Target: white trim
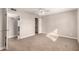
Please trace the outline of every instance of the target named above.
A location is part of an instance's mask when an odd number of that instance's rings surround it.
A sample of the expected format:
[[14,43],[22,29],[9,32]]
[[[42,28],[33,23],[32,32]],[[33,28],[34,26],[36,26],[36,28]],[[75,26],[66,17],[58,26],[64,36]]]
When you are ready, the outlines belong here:
[[40,17],[38,20],[38,32],[41,33],[42,33],[42,19]]
[[63,35],[58,35],[61,37],[65,37],[73,39],[78,39],[76,37],[72,37]]
[[15,36],[8,36],[8,39],[16,37],[18,35],[13,35]]
[[[63,35],[59,35],[59,37],[64,37],[74,39],[78,39],[76,37],[72,37]],[[42,32],[45,34],[48,34],[44,32]]]
[[26,38],[32,36],[36,35],[34,34],[27,34],[29,35],[21,36],[20,35],[20,39]]
[[[19,36],[19,39],[27,38],[28,37],[36,35],[34,34],[28,34],[24,36]],[[13,37],[9,37],[8,39],[15,38],[17,36],[11,36]]]

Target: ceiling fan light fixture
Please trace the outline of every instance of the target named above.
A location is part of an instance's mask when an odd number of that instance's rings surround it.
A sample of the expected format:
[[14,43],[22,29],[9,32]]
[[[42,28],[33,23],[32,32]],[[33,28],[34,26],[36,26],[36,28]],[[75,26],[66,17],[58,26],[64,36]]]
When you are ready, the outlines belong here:
[[38,10],[38,14],[41,15],[46,15],[48,12],[49,11],[43,8],[41,8]]

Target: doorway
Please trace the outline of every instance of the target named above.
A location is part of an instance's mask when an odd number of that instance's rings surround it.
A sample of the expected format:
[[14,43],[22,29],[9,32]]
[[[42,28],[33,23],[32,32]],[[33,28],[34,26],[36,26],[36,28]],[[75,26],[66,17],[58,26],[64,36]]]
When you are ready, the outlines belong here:
[[38,18],[35,18],[35,34],[38,34],[39,29],[38,31],[38,25],[39,21]]
[[16,17],[8,17],[8,38],[12,38],[17,37],[17,33],[18,27],[17,29],[18,25],[17,27],[18,24],[17,19]]
[[8,32],[7,30],[8,35],[7,33],[8,40],[10,38],[14,38],[18,39],[19,33],[18,34],[19,30],[18,32],[18,26],[20,18],[17,14],[12,13],[8,12],[7,15],[8,13],[7,20],[7,26]]

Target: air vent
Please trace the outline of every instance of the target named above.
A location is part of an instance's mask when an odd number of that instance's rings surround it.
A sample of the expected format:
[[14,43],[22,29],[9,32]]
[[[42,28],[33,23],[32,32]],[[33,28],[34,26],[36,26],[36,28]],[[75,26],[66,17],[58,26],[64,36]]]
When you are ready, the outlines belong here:
[[16,11],[16,9],[12,8],[9,10]]

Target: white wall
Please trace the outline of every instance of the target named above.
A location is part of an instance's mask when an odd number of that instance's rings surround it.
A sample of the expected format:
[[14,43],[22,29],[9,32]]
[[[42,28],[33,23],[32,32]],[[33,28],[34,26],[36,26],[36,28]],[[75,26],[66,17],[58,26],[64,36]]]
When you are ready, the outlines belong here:
[[77,37],[79,43],[79,9],[77,9]]
[[46,33],[52,32],[53,30],[58,29],[58,33],[61,37],[63,35],[64,36],[73,38],[77,38],[77,10],[72,10],[74,11],[70,11],[56,14],[42,17],[43,18],[42,23],[43,28],[42,26],[43,30],[43,32]]
[[4,49],[5,47],[5,42],[6,30],[6,24],[7,16],[5,15],[6,13],[6,9],[4,8],[0,8],[0,50]]
[[2,27],[2,21],[3,23],[2,19],[3,21],[2,16],[2,9],[0,7],[0,50],[3,49],[3,40],[2,35],[3,37],[2,32],[3,28]]
[[25,13],[27,14],[24,13],[19,15],[21,16],[20,25],[21,29],[20,30],[20,38],[24,38],[35,34],[35,19],[33,19],[37,16],[31,14]]
[[8,12],[11,13],[15,14],[19,16],[20,16],[20,23],[19,21],[20,29],[20,38],[24,38],[28,37],[32,35],[35,35],[35,18],[38,17],[37,15],[30,13],[22,11],[18,12]]

